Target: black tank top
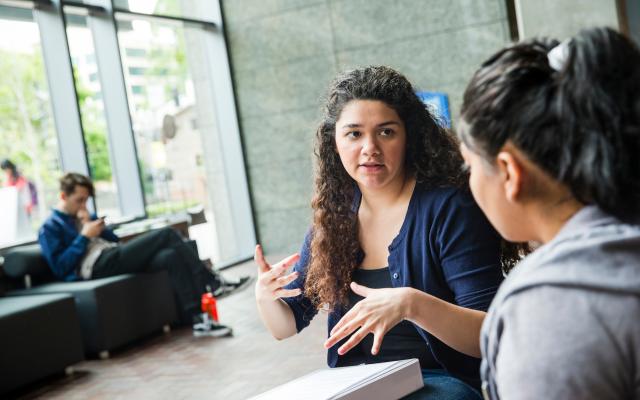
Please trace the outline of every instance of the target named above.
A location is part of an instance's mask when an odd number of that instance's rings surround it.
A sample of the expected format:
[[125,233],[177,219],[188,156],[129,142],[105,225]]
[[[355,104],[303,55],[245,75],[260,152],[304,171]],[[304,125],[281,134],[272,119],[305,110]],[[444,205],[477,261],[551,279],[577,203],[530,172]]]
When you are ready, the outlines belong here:
[[[422,369],[435,368],[442,368],[433,356],[426,342],[411,322],[403,321],[389,330],[383,339],[379,353],[375,357],[370,352],[373,345],[373,334],[369,334],[357,345],[344,355],[338,357],[337,366],[345,366],[383,362],[412,358],[418,358]],[[372,288],[388,288],[392,287],[389,267],[371,270],[357,269],[354,273],[353,280],[360,285]],[[353,307],[362,297],[350,291],[347,310]]]

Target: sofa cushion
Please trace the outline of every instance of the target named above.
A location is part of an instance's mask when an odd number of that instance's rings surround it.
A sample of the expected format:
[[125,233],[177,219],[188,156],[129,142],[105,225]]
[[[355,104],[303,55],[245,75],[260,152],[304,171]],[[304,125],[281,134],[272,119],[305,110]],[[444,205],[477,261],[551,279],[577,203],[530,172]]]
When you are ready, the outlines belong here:
[[0,340],[2,357],[0,357],[0,394],[6,393],[27,384],[55,373],[61,373],[69,366],[83,359],[83,348],[79,321],[72,296],[65,294],[40,295],[0,298]]
[[168,275],[164,270],[160,272],[122,275],[100,279],[72,282],[58,282],[46,284],[27,289],[8,292],[7,296],[17,296],[54,293],[68,293],[74,296],[82,330],[85,350],[90,355],[114,349],[154,332],[159,332],[164,325],[174,323],[177,319],[174,297]]

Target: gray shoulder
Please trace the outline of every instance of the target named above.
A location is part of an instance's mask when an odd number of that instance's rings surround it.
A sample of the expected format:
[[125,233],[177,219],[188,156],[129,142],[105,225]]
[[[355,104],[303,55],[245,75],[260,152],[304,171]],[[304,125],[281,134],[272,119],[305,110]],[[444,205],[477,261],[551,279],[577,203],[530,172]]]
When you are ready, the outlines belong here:
[[631,397],[639,381],[637,367],[640,363],[640,320],[637,316],[640,311],[640,300],[639,296],[623,295],[564,287],[540,286],[509,297],[495,312],[499,322],[498,353],[496,359],[496,379],[501,398],[523,398],[522,393],[527,393],[526,398],[561,398],[606,399]]
[[503,323],[516,323],[529,329],[554,333],[567,332],[589,329],[592,336],[599,333],[611,339],[618,338],[623,339],[626,333],[640,333],[640,319],[629,317],[640,315],[640,296],[603,290],[590,290],[577,287],[548,285],[534,287],[522,292],[511,295],[495,310]]

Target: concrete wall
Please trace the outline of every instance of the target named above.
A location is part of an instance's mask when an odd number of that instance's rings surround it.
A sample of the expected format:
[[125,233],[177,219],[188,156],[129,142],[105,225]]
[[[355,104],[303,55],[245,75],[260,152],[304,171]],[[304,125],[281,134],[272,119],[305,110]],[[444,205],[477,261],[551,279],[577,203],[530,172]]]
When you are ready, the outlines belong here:
[[455,118],[465,85],[480,62],[509,41],[505,0],[224,0],[222,4],[246,160],[259,240],[269,252],[297,252],[311,221],[310,201],[313,187],[312,168],[312,142],[319,117],[321,101],[329,82],[338,72],[348,68],[373,64],[383,64],[396,68],[403,73],[420,89],[444,91],[448,94]]
[[619,28],[616,4],[616,0],[515,0],[519,34],[520,39],[538,36],[548,36],[561,40],[574,35],[584,28],[596,26],[608,26],[615,29]]
[[640,1],[636,0],[626,0],[626,15],[628,20],[627,22],[630,35],[639,47],[640,45]]

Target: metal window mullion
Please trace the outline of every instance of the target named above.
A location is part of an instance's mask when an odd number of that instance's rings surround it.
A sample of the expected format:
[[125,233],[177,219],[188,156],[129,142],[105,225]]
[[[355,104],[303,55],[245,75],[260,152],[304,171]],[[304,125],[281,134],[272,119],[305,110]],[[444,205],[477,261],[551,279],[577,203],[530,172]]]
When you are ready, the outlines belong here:
[[88,25],[92,32],[107,124],[112,172],[115,178],[118,189],[119,202],[122,215],[136,217],[145,216],[145,203],[132,125],[131,117],[129,113],[125,82],[122,66],[115,22],[109,3],[107,11],[99,14],[91,13],[87,18]]
[[[223,157],[224,173],[227,184],[227,189],[233,222],[236,245],[240,257],[253,254],[256,241],[255,231],[242,148],[230,68],[225,39],[221,29],[214,31],[207,31],[205,37],[205,47],[207,67],[211,73],[212,90],[214,95],[218,128]],[[218,16],[220,4],[216,1],[215,5]],[[217,26],[222,27],[221,17]]]
[[74,84],[71,60],[67,42],[64,21],[59,2],[55,1],[51,6],[39,6],[34,11],[34,19],[38,23],[41,39],[44,62],[49,88],[58,141],[58,147],[62,169],[66,172],[71,171],[89,175],[89,170],[84,141],[78,103]]

